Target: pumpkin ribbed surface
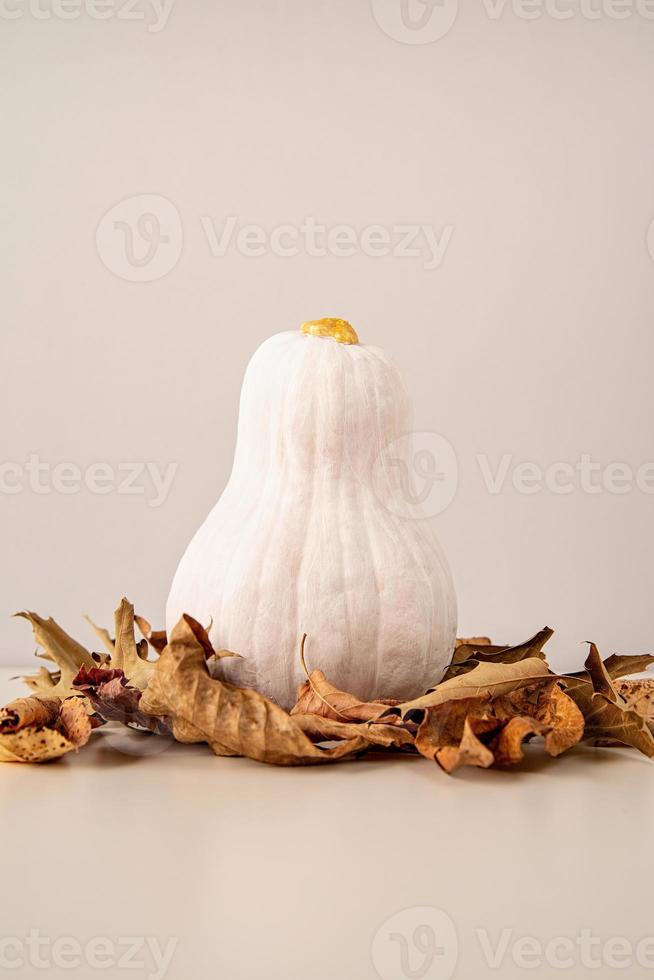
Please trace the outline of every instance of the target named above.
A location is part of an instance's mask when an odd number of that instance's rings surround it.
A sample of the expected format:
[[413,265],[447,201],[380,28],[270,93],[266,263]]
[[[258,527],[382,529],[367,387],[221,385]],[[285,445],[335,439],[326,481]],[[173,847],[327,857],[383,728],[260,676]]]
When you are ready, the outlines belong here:
[[301,635],[308,633],[307,657],[310,667],[319,667],[334,684],[364,699],[389,696],[405,699],[418,695],[437,680],[450,659],[456,631],[456,604],[447,562],[428,522],[403,515],[401,478],[396,466],[383,467],[383,449],[410,427],[410,403],[397,371],[380,350],[294,331],[275,335],[261,345],[249,364],[242,387],[237,442],[232,473],[223,494],[187,548],[176,573],[166,609],[169,630],[184,611],[211,627],[212,644],[243,654],[244,660],[221,661],[225,679],[255,688],[289,709],[304,678],[298,654]]

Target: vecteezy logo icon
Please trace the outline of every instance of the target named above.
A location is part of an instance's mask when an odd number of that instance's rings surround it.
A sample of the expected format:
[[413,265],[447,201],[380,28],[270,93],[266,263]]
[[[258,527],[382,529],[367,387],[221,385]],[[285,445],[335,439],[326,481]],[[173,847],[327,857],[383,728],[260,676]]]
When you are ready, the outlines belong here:
[[423,431],[404,434],[390,442],[375,459],[373,466],[373,485],[377,498],[392,512],[403,518],[421,519],[433,517],[443,512],[453,500],[458,486],[458,461],[453,447],[445,437],[435,432]]
[[96,231],[96,245],[99,256],[106,267],[122,279],[133,282],[147,282],[162,278],[175,267],[181,254],[183,239],[182,223],[178,210],[172,202],[160,195],[146,194],[127,198],[114,206],[101,218]]
[[458,12],[458,0],[371,0],[373,14],[380,27],[390,37],[405,44],[424,44],[431,43],[445,36],[453,26]]
[[450,916],[442,910],[431,907],[415,907],[400,911],[385,921],[375,934],[372,941],[371,954],[373,965],[381,980],[450,980],[456,968],[458,957],[458,939],[455,926]]

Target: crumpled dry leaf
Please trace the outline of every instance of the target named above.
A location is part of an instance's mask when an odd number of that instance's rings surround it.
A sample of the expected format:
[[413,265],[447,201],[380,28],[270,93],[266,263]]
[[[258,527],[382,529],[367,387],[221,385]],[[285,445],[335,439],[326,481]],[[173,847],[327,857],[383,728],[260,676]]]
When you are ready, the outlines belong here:
[[494,714],[499,718],[508,719],[519,717],[529,718],[541,725],[541,731],[536,733],[544,735],[545,748],[549,755],[555,757],[580,742],[584,734],[584,717],[574,700],[563,690],[557,679],[539,685],[520,689],[500,697],[493,705]]
[[340,742],[332,748],[322,749],[313,743],[291,716],[256,691],[238,688],[211,677],[207,668],[205,651],[189,616],[183,616],[172,632],[168,645],[157,662],[149,685],[141,699],[141,709],[147,713],[169,717],[172,722],[174,737],[180,741],[191,742],[206,741],[217,755],[241,755],[262,762],[280,765],[300,765],[330,762],[360,753],[371,745],[361,734]]
[[52,724],[58,717],[61,707],[61,702],[60,698],[41,699],[33,697],[15,699],[0,710],[0,734],[18,731],[23,728],[35,726],[42,727]]
[[134,634],[134,607],[124,597],[115,612],[116,640],[112,637],[108,630],[96,625],[89,617],[85,617],[105,647],[105,653],[91,653],[69,635],[52,619],[45,620],[33,612],[23,612],[16,614],[31,622],[36,640],[44,649],[39,655],[55,664],[58,669],[51,671],[42,666],[36,675],[22,678],[37,696],[43,698],[53,697],[66,698],[80,692],[72,683],[81,667],[92,669],[98,666],[103,668],[120,670],[131,687],[141,690],[146,686],[153,669],[153,662],[148,660],[148,640],[144,638],[137,643]]
[[444,702],[427,710],[416,735],[416,748],[426,757],[435,759],[448,773],[464,765],[487,767],[493,764],[503,766],[518,763],[523,759],[522,743],[534,735],[543,736],[547,753],[555,757],[581,740],[584,730],[584,718],[574,702],[563,692],[557,679],[551,677],[496,697],[488,694]]
[[36,675],[28,676],[22,678],[36,695],[47,698],[54,697],[65,698],[73,694],[72,681],[81,666],[94,666],[94,661],[90,653],[80,644],[71,637],[51,618],[46,620],[33,612],[23,611],[15,614],[29,621],[32,626],[36,642],[43,648],[44,652],[38,655],[55,663],[59,670],[51,672],[42,666]]
[[140,708],[141,690],[129,685],[122,668],[82,667],[73,681],[74,689],[87,697],[96,713],[105,721],[116,721],[131,727],[135,727],[159,734],[170,734],[171,726],[167,719],[143,713]]
[[543,661],[536,656],[507,664],[501,663],[479,663],[468,672],[445,681],[423,696],[388,709],[389,713],[400,714],[402,718],[414,717],[414,713],[436,706],[450,700],[484,696],[498,696],[537,682],[554,678]]
[[649,757],[654,757],[654,737],[644,717],[631,708],[616,689],[595,644],[590,643],[590,650],[585,666],[590,678],[590,682],[577,678],[568,678],[568,693],[574,699],[585,718],[585,738],[598,742],[618,743],[635,747]]
[[[346,722],[364,722],[376,719],[390,706],[397,705],[397,701],[362,702],[353,695],[342,691],[328,681],[321,670],[313,670],[306,681],[298,688],[298,700],[289,713],[293,716],[300,714],[311,714]],[[396,724],[399,720],[394,715],[384,719],[384,724]]]
[[487,768],[494,763],[493,753],[480,741],[475,732],[471,721],[465,718],[462,736],[458,746],[445,746],[436,753],[436,760],[444,771],[449,774],[463,766],[475,766],[481,768]]
[[517,716],[509,719],[496,736],[492,743],[491,748],[495,763],[499,766],[506,766],[518,764],[524,758],[523,745],[524,741],[534,735],[542,735],[545,731],[545,727],[535,719],[525,716]]
[[482,742],[478,736],[498,729],[501,723],[488,713],[488,698],[472,697],[443,703],[426,711],[415,738],[415,747],[424,757],[436,761],[448,774],[465,765],[486,768],[493,764],[494,758],[492,753]]
[[546,660],[542,649],[555,632],[550,627],[545,627],[528,640],[522,643],[511,646],[500,646],[485,642],[488,638],[483,637],[457,642],[451,663],[445,672],[441,682],[460,675],[474,669],[477,663],[513,664],[525,659],[538,658]]
[[[584,670],[558,678],[549,670],[542,648],[553,632],[547,627],[523,644],[497,647],[486,636],[459,640],[444,680],[421,697],[405,703],[382,699],[367,703],[331,684],[320,670],[314,670],[298,691],[298,701],[290,715],[254,691],[241,689],[220,680],[220,661],[237,653],[213,650],[206,629],[189,615],[182,618],[166,647],[166,635],[135,614],[132,604],[123,599],[115,613],[115,638],[106,630],[91,623],[107,652],[91,654],[50,619],[45,621],[34,613],[19,613],[32,624],[42,657],[55,665],[53,672],[43,667],[35,677],[25,679],[41,697],[18,699],[0,713],[0,758],[16,761],[40,761],[62,755],[87,741],[90,729],[102,719],[141,728],[185,742],[207,742],[218,755],[244,755],[261,762],[283,765],[313,764],[358,756],[373,748],[422,753],[450,773],[461,766],[511,765],[522,760],[524,741],[542,735],[547,753],[556,757],[584,737],[598,744],[629,744],[654,757],[654,682],[621,679],[654,663],[654,656],[611,656],[603,663],[593,643]],[[162,657],[157,661],[148,661],[148,644]],[[145,637],[137,642],[133,631],[136,624]]]
[[654,679],[643,679],[641,680],[617,680],[614,685],[617,692],[624,700],[627,708],[636,712],[647,721],[650,727],[654,726]]
[[40,700],[36,698],[17,699],[0,711],[0,762],[42,763],[56,759],[72,751],[76,751],[88,742],[92,729],[92,724],[81,698],[72,697],[62,702],[58,699]]

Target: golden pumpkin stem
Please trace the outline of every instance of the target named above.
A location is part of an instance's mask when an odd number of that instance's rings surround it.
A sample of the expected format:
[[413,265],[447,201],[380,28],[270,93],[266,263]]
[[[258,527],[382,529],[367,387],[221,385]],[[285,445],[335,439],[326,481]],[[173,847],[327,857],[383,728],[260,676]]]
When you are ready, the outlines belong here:
[[304,322],[301,326],[301,331],[312,336],[325,337],[329,337],[343,344],[358,344],[359,340],[356,332],[349,322],[340,318],[325,317],[321,319],[308,321]]

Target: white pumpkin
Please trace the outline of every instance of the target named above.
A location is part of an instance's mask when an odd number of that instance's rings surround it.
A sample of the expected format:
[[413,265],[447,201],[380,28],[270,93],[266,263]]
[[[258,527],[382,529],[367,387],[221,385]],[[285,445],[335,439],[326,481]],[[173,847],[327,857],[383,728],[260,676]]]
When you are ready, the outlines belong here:
[[415,518],[415,508],[407,506],[400,467],[385,465],[385,449],[409,429],[410,403],[398,372],[381,350],[358,344],[356,333],[345,320],[327,319],[304,324],[302,330],[273,335],[258,348],[248,366],[242,387],[237,443],[232,473],[223,494],[187,548],[174,577],[165,616],[169,632],[184,611],[210,627],[213,646],[242,653],[244,660],[221,660],[221,675],[234,683],[255,688],[287,709],[295,702],[298,685],[305,679],[299,658],[300,637],[307,632],[307,662],[322,670],[332,683],[362,699],[415,697],[437,682],[452,654],[456,628],[456,604],[448,566],[428,521]]

